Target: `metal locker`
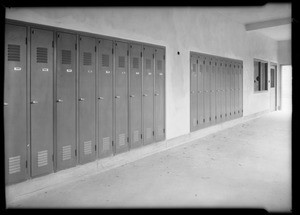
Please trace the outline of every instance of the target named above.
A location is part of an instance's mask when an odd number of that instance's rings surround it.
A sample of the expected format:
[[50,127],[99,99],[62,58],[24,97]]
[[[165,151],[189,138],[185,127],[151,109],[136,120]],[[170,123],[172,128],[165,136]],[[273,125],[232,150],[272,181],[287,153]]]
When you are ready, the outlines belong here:
[[238,73],[238,63],[236,62],[234,63],[235,77],[235,82],[234,80],[235,84],[235,110],[234,115],[235,113],[235,118],[237,118],[239,113],[238,109],[239,105],[239,89],[238,91],[239,86]]
[[155,123],[154,129],[155,135],[155,141],[157,142],[165,139],[165,62],[164,58],[165,54],[164,50],[161,48],[156,48],[155,51],[155,71],[154,96],[155,100],[154,101],[155,107],[154,111],[155,115],[154,121]]
[[56,154],[57,170],[69,168],[76,165],[76,158],[75,154],[76,150],[76,73],[76,39],[76,35],[67,33],[58,32],[56,35],[57,44],[56,53],[56,65],[57,69],[56,78],[56,137]]
[[229,61],[226,59],[224,63],[225,63],[225,78],[226,82],[225,80],[226,87],[225,85],[226,91],[225,89],[226,95],[226,109],[225,118],[226,120],[230,119],[230,107],[231,103],[230,96],[230,72]]
[[26,167],[27,159],[26,155],[27,143],[27,133],[26,100],[27,96],[26,95],[27,90],[26,79],[27,72],[26,65],[27,59],[26,48],[27,50],[26,41],[26,27],[7,24],[5,26],[5,60],[4,83],[4,130],[5,152],[5,172],[6,184],[16,183],[25,180],[27,177],[27,165]]
[[143,143],[145,144],[149,144],[153,142],[154,142],[154,103],[153,105],[154,99],[153,93],[154,91],[154,47],[144,46],[143,49],[143,103]]
[[200,128],[204,127],[204,69],[203,58],[202,56],[198,56],[198,112],[197,110],[198,116],[198,128]]
[[79,35],[79,66],[78,75],[79,79],[78,94],[78,118],[79,152],[79,163],[82,164],[95,160],[96,143],[95,145],[95,80],[95,54],[96,48],[95,39],[90,37],[83,36]]
[[113,149],[112,145],[113,137],[113,41],[104,39],[99,39],[98,42],[98,78],[97,82],[98,86],[97,91],[97,101],[98,117],[97,121],[98,127],[98,147],[98,154],[100,158],[104,158],[113,154]]
[[240,117],[243,116],[243,67],[242,69],[243,62],[240,62],[239,65],[239,112],[240,110],[239,115]]
[[30,106],[31,128],[31,173],[32,177],[49,173],[53,171],[53,38],[53,32],[51,31],[39,29],[31,29],[31,78],[31,84],[30,88],[31,96]]
[[129,88],[129,132],[130,148],[134,148],[138,147],[142,145],[142,45],[134,44],[130,44],[130,57]]
[[203,121],[205,126],[208,126],[210,122],[210,77],[211,65],[209,65],[210,60],[208,56],[204,56],[203,64],[204,64],[204,84],[204,117]]
[[128,94],[127,90],[128,84],[127,76],[128,66],[128,59],[129,51],[127,43],[117,41],[115,44],[115,75],[115,143],[116,141],[115,148],[115,153],[120,153],[129,150],[128,143]]
[[226,103],[225,96],[225,76],[226,78],[225,74],[224,65],[224,61],[222,58],[219,63],[220,72],[221,82],[221,114],[220,118],[221,116],[221,121],[224,121],[225,119],[226,106],[224,105],[226,105],[225,101]]
[[233,113],[234,99],[233,84],[234,86],[233,79],[233,74],[232,67],[233,69],[232,62],[230,59],[227,66],[229,73],[229,94],[230,98],[229,111],[229,119],[232,119],[233,117]]
[[210,79],[210,84],[211,82],[210,89],[210,120],[211,124],[213,124],[215,123],[215,119],[216,115],[215,116],[216,110],[215,108],[216,104],[216,99],[215,95],[216,95],[215,91],[216,83],[215,75],[216,73],[215,58],[211,57],[210,58],[210,69],[211,67],[210,74],[211,72]]
[[197,113],[198,105],[198,100],[197,87],[198,77],[197,60],[197,56],[192,55],[190,61],[191,64],[190,65],[191,72],[190,79],[190,89],[191,87],[190,96],[190,130],[193,131],[197,130],[198,126],[198,117]]
[[216,75],[215,81],[216,79],[215,95],[216,99],[215,108],[216,111],[215,116],[216,123],[218,123],[220,120],[220,107],[221,109],[220,102],[220,78],[219,63],[219,59],[217,58],[215,58],[215,64],[214,62],[215,68],[215,77]]

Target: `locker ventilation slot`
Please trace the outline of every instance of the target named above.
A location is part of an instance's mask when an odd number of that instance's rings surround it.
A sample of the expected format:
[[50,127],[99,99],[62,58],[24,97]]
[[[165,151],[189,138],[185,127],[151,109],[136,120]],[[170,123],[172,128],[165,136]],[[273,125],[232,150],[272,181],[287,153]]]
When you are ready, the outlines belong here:
[[104,138],[103,139],[103,151],[105,151],[109,150],[110,138],[111,137],[106,137]]
[[20,45],[14,45],[8,44],[8,61],[18,61],[19,63],[20,59]]
[[139,58],[134,57],[133,60],[132,65],[134,66],[131,66],[135,69],[138,69],[139,67]]
[[151,69],[151,60],[150,59],[146,59],[146,69]]
[[71,159],[71,145],[66,145],[68,146],[63,146],[62,149],[62,158],[63,162],[65,160]]
[[102,67],[109,67],[109,55],[105,54],[102,54]]
[[146,131],[146,138],[149,139],[152,137],[152,129],[151,128],[147,128]]
[[48,150],[43,150],[45,151],[39,151],[38,154],[38,167],[46,166],[48,163]]
[[16,156],[14,157],[10,157],[9,160],[9,174],[11,174],[15,173],[20,172],[20,156]]
[[125,144],[125,134],[123,133],[124,134],[120,134],[119,137],[119,145],[121,146]]
[[119,68],[125,68],[125,57],[123,56],[119,56],[119,65],[118,63]]
[[139,132],[137,129],[135,132],[134,130],[133,137],[133,141],[135,142],[139,141]]
[[157,70],[162,70],[162,60],[157,60]]
[[62,64],[66,64],[70,65],[71,63],[71,51],[69,50],[61,50],[62,54]]
[[92,141],[88,141],[84,142],[84,154],[87,155],[92,153]]
[[88,65],[92,65],[92,53],[88,52],[83,52],[83,65],[88,66]]
[[47,48],[37,47],[37,63],[47,63],[48,57],[48,50]]

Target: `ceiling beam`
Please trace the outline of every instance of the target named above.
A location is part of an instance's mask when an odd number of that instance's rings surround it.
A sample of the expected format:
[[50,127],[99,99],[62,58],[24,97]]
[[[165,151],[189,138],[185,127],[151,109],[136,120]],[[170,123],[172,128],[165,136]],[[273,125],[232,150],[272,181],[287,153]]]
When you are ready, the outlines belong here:
[[260,29],[266,28],[279,26],[282,25],[290,24],[292,20],[292,18],[282,18],[280,19],[275,19],[266,21],[251,23],[245,24],[245,28],[247,32],[248,31]]

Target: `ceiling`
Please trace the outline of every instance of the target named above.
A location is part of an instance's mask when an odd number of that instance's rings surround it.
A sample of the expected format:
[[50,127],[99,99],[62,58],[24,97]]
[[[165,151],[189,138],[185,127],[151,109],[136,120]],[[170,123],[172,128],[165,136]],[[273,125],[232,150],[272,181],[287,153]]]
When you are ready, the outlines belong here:
[[[255,7],[250,6],[240,7],[229,7],[217,8],[217,12],[221,14],[231,20],[239,23],[244,25],[254,23],[256,23],[278,19],[291,18],[291,4],[283,3],[279,3],[277,4],[267,4],[263,6]],[[257,32],[278,41],[287,40],[291,40],[291,24],[283,24],[285,25],[280,25],[272,27],[267,27],[249,31],[247,32]]]

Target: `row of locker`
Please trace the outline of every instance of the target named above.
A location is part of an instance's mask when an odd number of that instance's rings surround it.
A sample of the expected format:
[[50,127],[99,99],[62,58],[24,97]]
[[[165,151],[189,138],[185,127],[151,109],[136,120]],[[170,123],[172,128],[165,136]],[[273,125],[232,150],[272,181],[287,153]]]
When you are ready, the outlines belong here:
[[239,117],[243,116],[243,65],[242,61],[203,54],[197,53],[191,53],[190,62],[190,91],[190,128],[191,132],[212,125]]
[[10,24],[6,24],[5,35],[4,118],[6,182],[9,184],[57,171],[123,152],[144,145],[165,139],[165,49],[160,47],[124,41],[119,41],[108,38],[98,38],[73,32]]

